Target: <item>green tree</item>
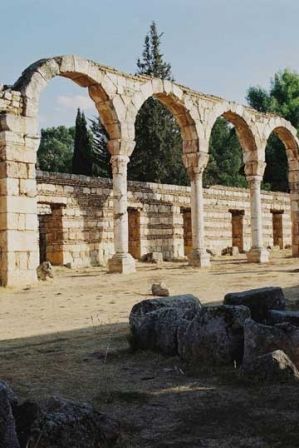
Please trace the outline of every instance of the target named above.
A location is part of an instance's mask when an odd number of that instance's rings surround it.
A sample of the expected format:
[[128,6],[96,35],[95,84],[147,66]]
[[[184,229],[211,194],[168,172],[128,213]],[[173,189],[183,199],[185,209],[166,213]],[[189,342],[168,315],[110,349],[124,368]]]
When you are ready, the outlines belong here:
[[75,128],[75,134],[74,149],[72,161],[72,173],[77,174],[81,174],[89,176],[93,175],[92,174],[92,161],[91,157],[92,149],[92,141],[90,133],[88,132],[86,119],[84,113],[78,109],[77,114]]
[[[180,130],[171,112],[155,98],[149,98],[142,106],[136,118],[135,129],[136,134],[135,138],[136,142],[135,148],[128,167],[128,174],[130,179],[134,180],[178,184],[188,184],[188,178],[182,160],[182,142]],[[158,33],[155,21],[150,25],[150,30],[145,38],[142,59],[137,59],[137,74],[143,74],[164,79],[173,80],[170,63],[164,62],[160,48],[162,34]]]
[[[262,112],[270,112],[280,115],[291,122],[294,127],[299,131],[299,74],[295,72],[286,69],[275,74],[274,78],[271,82],[269,91],[265,90],[260,87],[250,87],[247,94],[247,100],[249,105]],[[264,181],[269,184],[272,190],[281,191],[288,191],[288,166],[286,152],[282,143],[276,136],[272,134],[269,139],[266,149],[266,161],[267,165],[265,170]]]
[[92,173],[97,176],[104,177],[112,177],[110,161],[110,154],[108,150],[107,145],[109,138],[108,134],[101,122],[100,118],[96,118],[94,119],[90,119],[90,130],[92,139],[91,152],[91,159],[93,164],[92,169]]
[[41,131],[41,140],[37,155],[37,161],[38,168],[45,171],[58,172],[71,173],[72,169],[72,161],[74,141],[75,127],[67,128],[64,126],[59,126],[43,129]]
[[247,187],[246,177],[244,176],[242,152],[235,129],[226,122],[224,118],[220,117],[216,121],[211,133],[209,149],[210,155],[208,165],[204,172],[204,185],[207,186],[214,184],[238,187]]

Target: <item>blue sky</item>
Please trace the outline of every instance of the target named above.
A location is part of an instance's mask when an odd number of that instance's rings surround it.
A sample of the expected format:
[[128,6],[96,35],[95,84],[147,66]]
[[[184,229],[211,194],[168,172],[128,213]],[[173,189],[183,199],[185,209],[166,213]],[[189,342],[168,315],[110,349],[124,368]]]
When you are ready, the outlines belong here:
[[[145,35],[152,20],[156,21],[160,31],[164,32],[162,48],[166,60],[171,63],[174,76],[177,81],[195,89],[245,103],[246,92],[249,86],[258,84],[268,88],[270,79],[277,71],[286,67],[299,71],[299,0],[79,0],[0,0],[0,15],[1,19],[0,34],[0,83],[12,84],[26,67],[40,58],[64,54],[77,54],[128,72],[136,71],[136,60],[141,54]],[[88,99],[85,90],[74,85],[71,81],[57,78],[50,82],[42,96],[40,113],[41,127],[61,124],[72,125],[77,105],[83,107],[89,117],[96,113]]]

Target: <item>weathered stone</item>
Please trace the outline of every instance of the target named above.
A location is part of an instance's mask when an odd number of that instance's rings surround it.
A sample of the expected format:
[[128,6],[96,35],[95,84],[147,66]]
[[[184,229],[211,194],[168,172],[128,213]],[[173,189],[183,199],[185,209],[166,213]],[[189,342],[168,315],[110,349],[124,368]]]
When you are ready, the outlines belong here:
[[12,391],[6,383],[0,381],[0,448],[20,448],[19,442],[17,437],[14,417],[12,407],[16,405],[17,398]]
[[170,295],[169,290],[165,284],[163,283],[154,283],[151,288],[152,294],[155,296],[159,296],[166,297]]
[[48,279],[49,278],[53,278],[54,276],[52,266],[50,262],[49,261],[45,261],[39,265],[37,269],[37,273],[38,279],[44,281]]
[[281,350],[277,350],[260,356],[258,356],[250,361],[252,362],[246,364],[241,370],[241,373],[247,377],[245,378],[261,381],[276,381],[280,383],[283,382],[294,381],[299,382],[299,373],[297,369],[293,363],[285,353]]
[[286,322],[298,327],[299,327],[299,311],[293,311],[285,310],[281,311],[277,310],[269,310],[268,315],[268,324],[273,325]]
[[246,306],[250,309],[252,318],[258,322],[265,322],[268,316],[268,312],[270,309],[283,310],[285,309],[286,301],[282,289],[278,287],[268,287],[266,288],[261,288],[249,290],[241,292],[231,293],[226,294],[224,298],[224,304],[231,305],[242,305]]
[[21,448],[31,447],[46,448],[64,448],[68,447],[77,448],[97,447],[102,448],[113,446],[118,438],[120,430],[118,422],[96,411],[91,405],[83,403],[78,403],[60,398],[53,397],[45,401],[37,403],[35,402],[26,402],[19,406],[17,410],[18,431],[22,442]]
[[273,326],[258,323],[249,318],[244,325],[244,354],[243,363],[245,366],[253,361],[257,357],[276,350],[281,350],[285,352],[298,369],[299,365],[299,328],[287,323]]
[[235,306],[222,305],[213,307],[203,307],[196,315],[187,327],[182,327],[178,332],[178,353],[183,359],[192,363],[223,364],[230,364],[234,362],[241,363],[243,355],[243,325],[245,321],[250,315],[250,310],[244,306]]
[[169,297],[153,299],[147,299],[137,303],[133,307],[131,311],[129,319],[130,325],[137,319],[143,318],[147,314],[153,311],[164,308],[177,308],[186,312],[187,310],[192,318],[202,306],[198,298],[190,294],[185,295],[169,296]]
[[149,349],[154,351],[158,351],[166,355],[173,355],[177,354],[177,335],[178,329],[185,326],[187,322],[193,318],[201,307],[199,300],[195,297],[190,295],[174,296],[161,299],[144,300],[133,306],[129,319],[131,334],[130,340],[132,348]]
[[161,252],[151,252],[142,256],[142,261],[151,263],[160,264],[163,262],[163,253]]
[[163,308],[148,313],[138,321],[134,320],[134,324],[130,326],[131,330],[131,336],[130,341],[132,349],[139,349],[157,351],[163,354],[172,356],[177,354],[177,334],[179,327],[184,326],[188,316],[188,311],[184,313],[184,310],[176,308]]
[[239,248],[237,246],[233,246],[232,249],[231,255],[234,256],[240,255],[239,254]]
[[[291,206],[285,194],[279,204],[277,193],[273,199],[280,214],[287,213],[290,219],[285,219],[282,234],[273,235],[268,224],[270,218],[262,215],[262,203],[261,186],[265,165],[260,148],[265,147],[269,136],[274,129],[290,153],[295,153],[299,146],[296,129],[283,118],[261,113],[225,100],[189,90],[171,82],[126,74],[77,56],[71,55],[40,60],[28,67],[13,86],[4,85],[0,88],[1,206],[2,213],[7,215],[2,221],[0,247],[1,257],[0,284],[8,286],[25,285],[36,282],[36,267],[38,263],[38,247],[36,209],[37,202],[35,184],[35,160],[39,143],[37,114],[41,91],[54,76],[68,77],[87,89],[99,112],[110,137],[108,144],[113,170],[113,206],[106,196],[96,203],[95,208],[99,211],[99,204],[107,204],[109,211],[105,221],[95,225],[92,219],[91,229],[98,225],[101,235],[92,235],[88,241],[82,239],[77,245],[77,233],[70,231],[66,238],[67,224],[57,234],[61,240],[55,245],[63,259],[61,264],[70,259],[74,263],[83,264],[82,258],[101,258],[94,253],[102,249],[105,263],[111,255],[115,254],[108,263],[110,272],[130,273],[135,271],[135,262],[128,250],[127,189],[127,164],[135,146],[135,136],[134,125],[139,109],[148,97],[157,96],[172,112],[181,129],[184,161],[191,181],[188,200],[181,200],[188,190],[184,187],[170,193],[171,186],[167,186],[167,194],[154,193],[153,186],[147,185],[156,217],[149,211],[154,223],[149,223],[140,239],[144,240],[138,249],[162,252],[165,260],[183,257],[184,245],[179,224],[181,219],[177,210],[190,207],[190,195],[192,214],[192,250],[187,253],[190,264],[195,267],[208,267],[211,259],[206,252],[205,232],[209,232],[208,239],[215,242],[217,254],[221,247],[231,244],[227,200],[234,190],[224,186],[221,194],[225,207],[213,198],[210,208],[211,221],[207,223],[205,209],[207,202],[203,191],[202,176],[208,161],[209,137],[217,117],[222,115],[237,126],[241,146],[244,150],[245,173],[250,187],[251,242],[244,231],[244,249],[251,247],[247,255],[249,262],[268,262],[269,255],[263,246],[273,240],[275,245],[279,240],[289,243],[292,235],[292,252],[294,256],[299,256],[299,199],[298,195],[299,173],[296,158],[289,158],[289,175]],[[229,200],[233,208],[242,203],[242,212],[249,204],[247,191],[234,191],[235,198]],[[24,215],[13,233],[7,223],[19,214]],[[146,209],[148,204],[139,196],[132,199],[133,206]],[[164,210],[160,213],[161,207],[171,209],[169,221]],[[243,235],[239,236],[240,251],[243,251]],[[216,217],[224,223],[213,226]],[[81,214],[84,201],[81,197],[79,209]],[[210,235],[212,226],[215,230],[216,238]],[[17,179],[21,180],[16,189],[13,185]],[[55,264],[58,256],[52,247]],[[14,194],[8,194],[7,190],[13,190]],[[248,226],[248,217],[243,218]],[[292,222],[292,233],[288,221]],[[269,195],[265,202],[271,202]],[[29,215],[33,215],[31,225]],[[223,228],[220,236],[217,231]]]

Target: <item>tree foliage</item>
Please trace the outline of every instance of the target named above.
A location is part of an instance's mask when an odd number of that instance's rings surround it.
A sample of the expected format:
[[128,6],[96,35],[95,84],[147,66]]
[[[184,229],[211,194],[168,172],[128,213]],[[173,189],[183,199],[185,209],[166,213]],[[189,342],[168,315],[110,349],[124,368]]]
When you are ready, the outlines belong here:
[[[286,70],[276,73],[271,82],[269,91],[259,87],[252,87],[248,89],[247,100],[250,105],[261,112],[270,112],[280,115],[291,122],[294,127],[299,131],[299,74],[295,72],[286,69]],[[276,136],[272,134],[269,139],[266,149],[266,161],[267,165],[265,170],[264,181],[269,184],[272,190],[277,191],[288,191],[288,166],[285,148],[283,144]]]
[[72,162],[72,173],[76,174],[80,174],[90,176],[92,175],[92,160],[91,156],[92,150],[92,141],[90,133],[88,132],[86,119],[84,113],[78,109],[77,114],[75,127],[75,131],[74,148]]
[[[188,179],[185,168],[182,161],[182,142],[180,130],[171,112],[155,98],[149,98],[142,106],[137,116],[135,126],[135,135],[136,145],[129,164],[128,171],[129,178],[134,180],[178,184],[188,184]],[[160,47],[162,34],[158,33],[155,21],[150,25],[150,30],[145,38],[142,59],[138,59],[137,64],[137,74],[143,74],[164,79],[173,80],[170,63],[164,62]]]
[[58,127],[54,127],[43,129],[41,131],[41,142],[37,154],[38,168],[45,171],[57,172],[72,173],[72,162],[74,141],[75,129],[74,127],[67,128],[63,125]]
[[107,144],[109,139],[109,136],[102,123],[99,117],[98,118],[90,119],[91,142],[92,144],[91,158],[93,163],[93,167],[92,171],[94,175],[101,177],[112,177],[110,159],[110,154],[108,150]]
[[210,156],[208,164],[204,172],[204,185],[206,186],[218,184],[222,185],[238,187],[247,187],[246,177],[244,176],[242,152],[235,129],[231,126],[221,117],[216,120],[216,121],[211,133],[209,149]]

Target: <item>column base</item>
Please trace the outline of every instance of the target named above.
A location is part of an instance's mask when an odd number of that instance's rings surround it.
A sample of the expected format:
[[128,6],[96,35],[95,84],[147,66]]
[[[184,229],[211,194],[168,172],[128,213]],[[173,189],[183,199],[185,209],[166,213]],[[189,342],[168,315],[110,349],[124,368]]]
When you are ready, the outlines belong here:
[[209,267],[210,265],[210,256],[206,251],[192,250],[192,251],[188,258],[189,262],[190,265],[194,267],[201,267],[199,268]]
[[110,273],[124,273],[122,274],[132,273],[136,271],[136,267],[134,258],[128,253],[122,254],[117,253],[112,256],[113,257],[108,260],[108,269]]
[[269,253],[267,249],[263,248],[251,248],[247,253],[247,261],[250,263],[265,263],[269,262]]

